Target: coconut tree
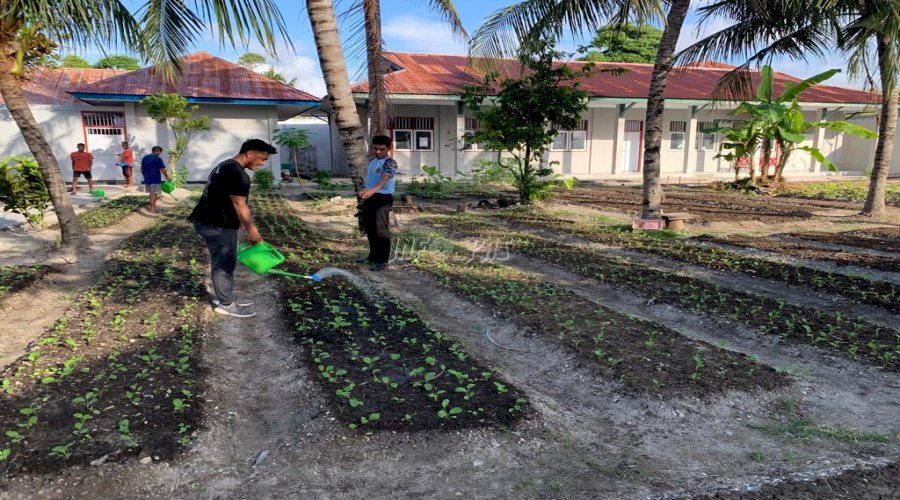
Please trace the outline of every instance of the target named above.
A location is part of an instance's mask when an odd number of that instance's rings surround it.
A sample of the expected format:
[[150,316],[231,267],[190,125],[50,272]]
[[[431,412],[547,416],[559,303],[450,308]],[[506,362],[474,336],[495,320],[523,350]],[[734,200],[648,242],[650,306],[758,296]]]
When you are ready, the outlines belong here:
[[56,159],[29,107],[22,90],[23,80],[29,68],[29,62],[54,51],[61,43],[70,49],[121,43],[150,63],[159,65],[164,75],[175,79],[180,69],[179,59],[203,33],[207,25],[216,26],[215,34],[223,41],[246,43],[251,36],[259,41],[271,52],[275,52],[276,32],[287,40],[286,26],[273,0],[251,0],[243,2],[228,2],[224,0],[197,0],[190,9],[185,3],[162,0],[148,0],[134,15],[118,0],[96,1],[70,0],[4,0],[0,5],[0,92],[29,149],[38,162],[59,222],[62,245],[67,246],[86,246],[88,241],[75,215]]
[[635,21],[639,24],[664,18],[664,29],[657,52],[649,86],[645,121],[642,218],[660,218],[662,195],[660,179],[660,156],[665,93],[669,73],[672,68],[675,47],[690,5],[690,0],[672,0],[665,2],[650,0],[626,0],[612,1],[590,0],[526,0],[498,10],[491,15],[472,37],[469,54],[473,57],[495,58],[513,54],[520,44],[530,43],[547,33],[558,38],[567,27],[575,35],[593,33],[608,23],[626,29],[628,21]]
[[343,148],[348,161],[355,188],[359,190],[362,186],[362,174],[368,163],[367,153],[362,132],[361,121],[353,99],[346,63],[337,26],[333,3],[329,0],[306,0],[307,10],[328,95],[327,100],[332,108]]
[[[362,8],[364,17],[369,91],[369,120],[371,128],[371,135],[380,135],[385,134],[387,129],[389,104],[384,83],[384,75],[388,71],[383,56],[383,39],[381,33],[381,23],[380,0],[362,0]],[[439,13],[449,25],[455,35],[465,39],[469,38],[452,2],[448,0],[433,0],[429,2],[433,9]]]
[[[867,197],[861,214],[869,216],[884,215],[887,178],[891,166],[897,118],[897,75],[900,70],[900,7],[896,3],[873,0],[791,0],[773,3],[760,3],[749,0],[722,0],[699,9],[701,23],[713,19],[730,21],[735,23],[706,37],[679,53],[678,60],[684,62],[718,58],[745,57],[746,61],[724,78],[720,85],[721,95],[737,95],[749,88],[749,69],[779,56],[802,60],[824,56],[829,50],[838,49],[847,53],[851,75],[865,75],[872,87],[876,77],[880,84],[880,120],[874,161]],[[877,77],[871,76],[867,62],[875,57]]]

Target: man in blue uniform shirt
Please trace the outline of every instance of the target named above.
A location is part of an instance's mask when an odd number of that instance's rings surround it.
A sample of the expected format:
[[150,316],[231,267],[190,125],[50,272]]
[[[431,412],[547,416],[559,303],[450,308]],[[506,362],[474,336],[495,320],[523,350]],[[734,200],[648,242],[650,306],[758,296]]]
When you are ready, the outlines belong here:
[[371,271],[380,271],[386,268],[390,254],[390,237],[389,218],[393,203],[394,183],[394,176],[397,169],[397,162],[388,156],[392,141],[389,136],[379,135],[372,138],[374,157],[370,162],[365,181],[365,188],[358,192],[358,197],[361,201],[359,208],[361,212],[362,227],[368,239],[369,247],[369,255],[364,259],[359,259],[360,263],[369,262]]

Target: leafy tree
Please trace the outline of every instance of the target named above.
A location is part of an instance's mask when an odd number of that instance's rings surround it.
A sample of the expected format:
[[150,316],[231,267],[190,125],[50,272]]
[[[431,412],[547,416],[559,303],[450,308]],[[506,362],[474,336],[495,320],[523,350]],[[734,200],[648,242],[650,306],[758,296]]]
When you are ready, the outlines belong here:
[[310,145],[307,131],[297,128],[286,128],[282,129],[274,129],[273,140],[276,144],[286,146],[290,149],[292,162],[294,167],[294,171],[295,175],[299,176],[299,154],[300,150],[308,148]]
[[[553,170],[542,165],[542,156],[548,149],[558,131],[575,129],[582,122],[581,114],[587,107],[588,93],[581,89],[577,79],[586,75],[593,69],[590,64],[577,71],[564,64],[553,64],[554,59],[566,55],[552,49],[552,42],[544,40],[521,52],[519,59],[523,75],[519,80],[488,73],[482,85],[465,87],[463,99],[479,123],[481,128],[466,139],[484,145],[485,149],[503,151],[511,155],[513,161],[506,161],[505,166],[511,170],[521,203],[533,203],[548,183],[538,178],[551,174]],[[492,89],[499,89],[495,96]]]
[[274,0],[255,0],[251,2],[222,2],[218,0],[199,0],[192,2],[147,0],[138,8],[139,16],[133,15],[121,0],[99,1],[69,0],[7,0],[0,3],[0,93],[27,146],[37,161],[59,222],[62,246],[85,246],[89,243],[78,221],[57,161],[39,125],[32,114],[22,89],[29,67],[49,53],[46,49],[65,41],[67,47],[82,48],[120,43],[154,65],[164,77],[173,80],[181,70],[180,57],[186,54],[196,40],[206,35],[206,26],[214,26],[213,35],[222,42],[246,45],[253,37],[270,53],[276,53],[276,33],[290,44],[287,27]]
[[175,137],[175,148],[166,151],[169,155],[167,168],[175,174],[176,184],[181,184],[188,179],[188,167],[178,168],[178,162],[183,156],[191,139],[196,134],[210,130],[209,116],[203,115],[192,117],[192,112],[196,110],[198,106],[189,106],[186,98],[173,93],[149,96],[140,101],[151,117],[158,122],[167,124]]
[[643,196],[641,219],[661,219],[662,190],[660,178],[662,132],[667,80],[674,63],[675,47],[690,5],[690,0],[670,0],[664,3],[658,0],[616,1],[586,0],[524,0],[501,9],[488,17],[472,38],[469,49],[470,56],[493,58],[513,52],[516,47],[522,46],[548,35],[559,37],[567,26],[574,33],[597,30],[603,23],[623,26],[630,18],[640,24],[664,18],[664,29],[656,54],[650,79],[646,106],[643,160]]
[[580,60],[599,62],[603,61],[633,63],[653,63],[662,37],[662,31],[652,26],[645,25],[637,26],[628,22],[625,26],[619,27],[613,25],[601,27],[590,44],[580,49],[586,53]]
[[137,70],[141,68],[141,66],[136,58],[124,55],[111,55],[99,59],[93,66],[94,68],[103,69]]
[[256,72],[256,68],[266,64],[267,60],[265,56],[257,53],[247,52],[240,56],[237,62],[238,65]]
[[70,54],[63,57],[60,66],[66,68],[91,68],[91,64],[86,60],[76,55]]

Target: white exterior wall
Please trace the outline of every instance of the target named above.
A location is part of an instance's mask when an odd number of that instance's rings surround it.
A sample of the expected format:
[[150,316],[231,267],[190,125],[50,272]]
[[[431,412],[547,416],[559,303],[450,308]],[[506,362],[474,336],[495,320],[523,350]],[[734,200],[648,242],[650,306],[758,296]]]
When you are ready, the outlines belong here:
[[[92,147],[83,130],[81,111],[100,111],[125,112],[125,133],[135,152],[136,164],[156,144],[167,149],[174,146],[174,138],[165,125],[155,122],[139,104],[127,103],[123,106],[56,106],[38,105],[30,107],[59,163],[63,179],[70,180],[72,173],[69,154],[74,151],[77,143],[84,142],[96,159],[92,171],[96,181],[124,181],[120,170],[115,164],[115,155],[121,151],[119,147],[100,150]],[[181,164],[190,168],[189,181],[205,181],[209,173],[217,163],[235,155],[245,139],[256,138],[271,142],[272,132],[277,126],[277,111],[275,106],[201,105],[196,113],[211,116],[211,130],[193,137]],[[16,125],[4,107],[0,107],[0,135],[3,139],[0,149],[0,156],[30,154]],[[276,154],[269,159],[269,165],[278,179],[281,158]],[[135,168],[135,181],[139,183],[141,179],[138,168]]]
[[[640,168],[637,172],[623,172],[625,120],[640,121],[645,132],[645,108],[636,105],[621,112],[617,104],[592,102],[582,116],[588,123],[586,147],[584,151],[549,151],[544,160],[560,162],[553,167],[559,174],[586,177],[640,180],[644,166],[641,149]],[[723,139],[722,134],[715,134],[715,141],[711,148],[703,148],[700,123],[725,121],[728,126],[735,117],[726,109],[705,109],[680,102],[668,106],[663,117],[661,153],[661,174],[672,181],[682,176],[708,176],[730,178],[733,172],[727,162],[716,158]],[[471,112],[459,113],[455,102],[445,104],[395,104],[395,116],[434,117],[434,152],[393,151],[402,172],[409,175],[420,175],[422,165],[437,165],[445,176],[470,172],[480,160],[497,160],[498,153],[479,149],[459,151],[466,117],[471,117]],[[875,146],[875,140],[865,140],[843,134],[835,134],[823,131],[812,131],[801,145],[816,146],[843,171],[859,172],[870,168]],[[784,171],[788,175],[808,175],[823,174],[826,170],[805,152],[794,151]],[[672,121],[686,121],[684,149],[672,151],[670,125]],[[811,106],[803,110],[806,121],[821,121],[824,107]],[[846,118],[846,110],[829,113],[827,120],[838,120]],[[900,150],[894,156],[894,172],[900,172]],[[853,121],[873,129],[864,119]]]
[[[205,181],[214,166],[238,153],[242,143],[248,139],[256,138],[272,143],[272,132],[278,127],[277,112],[275,106],[255,106],[212,104],[199,105],[194,114],[210,116],[210,131],[194,135],[180,164],[189,168],[189,181]],[[128,126],[128,133],[131,140],[137,163],[155,144],[167,149],[174,147],[174,137],[165,124],[158,123],[150,117],[142,106],[130,104],[134,107],[135,121]],[[268,165],[277,179],[280,178],[280,169],[281,157],[276,153],[270,157]]]
[[[330,122],[327,116],[320,117],[314,116],[298,116],[285,121],[279,122],[278,127],[284,129],[295,128],[307,131],[310,145],[314,147],[315,155],[314,169],[327,172],[334,172],[336,167],[333,163],[333,151],[334,143],[333,138],[338,136],[332,134]],[[290,153],[287,147],[275,145],[279,148],[280,159],[285,164],[290,164]],[[306,170],[307,166],[301,165],[301,170]]]

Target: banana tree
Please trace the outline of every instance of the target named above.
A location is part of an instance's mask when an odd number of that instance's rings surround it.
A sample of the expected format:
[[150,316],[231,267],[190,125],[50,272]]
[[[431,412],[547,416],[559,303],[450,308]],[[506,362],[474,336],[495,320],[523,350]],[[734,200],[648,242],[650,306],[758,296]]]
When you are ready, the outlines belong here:
[[[821,128],[871,139],[877,137],[876,133],[863,127],[843,121],[824,121],[806,122],[797,98],[801,93],[839,73],[840,69],[831,69],[795,83],[786,82],[783,91],[776,98],[774,90],[774,73],[770,66],[763,66],[760,71],[761,80],[756,92],[757,100],[753,102],[742,102],[731,114],[748,118],[737,127],[715,129],[724,134],[729,141],[722,146],[730,152],[720,153],[720,157],[733,161],[753,156],[757,147],[762,147],[762,180],[767,180],[767,167],[772,156],[771,145],[776,145],[779,151],[773,179],[777,183],[781,181],[785,166],[794,151],[803,151],[830,170],[835,171],[837,167],[814,146],[801,146],[809,131]],[[754,175],[751,166],[751,180]]]

